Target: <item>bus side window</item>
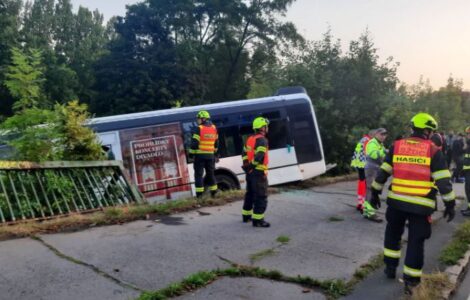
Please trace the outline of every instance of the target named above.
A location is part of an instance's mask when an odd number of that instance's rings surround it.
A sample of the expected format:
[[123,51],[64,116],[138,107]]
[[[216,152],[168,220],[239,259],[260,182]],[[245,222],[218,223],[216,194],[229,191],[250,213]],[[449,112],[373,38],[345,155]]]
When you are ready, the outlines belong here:
[[297,104],[287,107],[290,118],[290,127],[296,151],[297,159],[299,163],[304,163],[318,161],[322,159],[318,138],[311,111],[311,107],[309,103],[305,103],[303,104]]
[[252,127],[252,125],[246,125],[244,126],[240,126],[238,135],[239,135],[240,140],[241,144],[241,150],[243,150],[243,146],[244,147],[249,136],[253,134],[254,133]]
[[288,143],[287,128],[287,121],[285,120],[274,120],[276,121],[271,121],[269,125],[269,130],[267,135],[269,142],[269,149],[273,150],[276,149],[286,148]]
[[188,152],[191,146],[192,134],[193,129],[197,127],[197,123],[194,121],[185,121],[187,122],[182,122],[183,133],[184,147],[186,151],[186,157],[188,162],[192,162],[193,161],[189,159]]
[[238,135],[236,126],[229,126],[231,127],[226,127],[218,128],[219,142],[219,151],[218,151],[221,158],[235,156],[240,154],[237,150],[237,145],[236,147],[237,142],[236,140]]

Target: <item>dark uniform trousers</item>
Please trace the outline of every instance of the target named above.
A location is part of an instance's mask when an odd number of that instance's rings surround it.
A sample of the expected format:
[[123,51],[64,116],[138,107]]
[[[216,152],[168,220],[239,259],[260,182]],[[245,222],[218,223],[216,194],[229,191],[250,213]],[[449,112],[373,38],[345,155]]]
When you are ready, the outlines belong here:
[[267,191],[268,185],[267,176],[262,172],[254,170],[246,175],[246,181],[247,187],[243,206],[243,210],[249,211],[253,209],[253,215],[262,215],[266,211],[267,205]]
[[209,187],[216,185],[216,181],[214,173],[215,167],[215,160],[213,156],[212,157],[205,155],[200,155],[196,154],[195,157],[194,162],[195,180],[195,184],[196,188],[204,188],[204,170],[206,174],[206,182]]
[[358,176],[359,180],[361,181],[366,179],[365,173],[365,169],[363,168],[357,168]]
[[465,181],[465,192],[468,204],[468,208],[470,208],[470,170],[466,170],[464,171]]
[[[405,266],[415,269],[420,270],[422,269],[424,262],[424,243],[431,235],[431,224],[428,216],[409,213],[388,206],[386,214],[387,225],[385,235],[384,248],[396,251],[400,251],[401,237],[404,231],[407,219],[409,223],[408,230],[408,241],[405,262]],[[385,256],[384,260],[387,266],[396,268],[399,263],[399,258],[394,258]],[[415,277],[404,274],[405,281],[420,282],[420,277]]]

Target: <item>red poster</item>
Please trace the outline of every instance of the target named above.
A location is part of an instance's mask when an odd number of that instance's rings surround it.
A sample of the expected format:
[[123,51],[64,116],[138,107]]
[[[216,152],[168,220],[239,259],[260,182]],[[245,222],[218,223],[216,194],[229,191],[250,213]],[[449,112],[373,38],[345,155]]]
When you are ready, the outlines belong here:
[[120,131],[120,137],[124,163],[130,173],[131,177],[142,193],[150,200],[160,200],[181,198],[191,195],[191,190],[189,177],[181,128],[178,123],[162,125]]

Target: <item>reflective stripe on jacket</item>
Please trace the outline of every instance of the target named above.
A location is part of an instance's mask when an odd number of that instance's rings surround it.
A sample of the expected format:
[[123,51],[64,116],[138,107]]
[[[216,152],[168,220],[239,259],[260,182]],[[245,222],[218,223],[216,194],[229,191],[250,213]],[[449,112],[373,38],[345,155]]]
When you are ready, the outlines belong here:
[[[372,188],[380,192],[383,188],[389,176],[396,176],[395,183],[393,181],[387,196],[387,201],[388,205],[396,209],[419,215],[430,215],[435,211],[437,191],[441,194],[442,199],[444,203],[455,204],[455,194],[452,189],[452,185],[450,181],[450,173],[447,167],[446,160],[442,152],[433,144],[428,144],[429,140],[425,139],[421,135],[415,134],[410,138],[395,142],[386,157],[375,180],[372,184]],[[428,194],[422,195],[424,190],[429,190]],[[433,184],[434,188],[429,186]]]
[[378,168],[381,164],[386,155],[385,148],[381,142],[380,142],[375,138],[373,138],[367,143],[366,148],[366,168],[370,167],[374,168]]
[[261,134],[256,134],[251,136],[247,139],[246,144],[244,150],[243,160],[254,166],[255,169],[262,172],[267,173],[269,161],[269,148],[267,143],[267,139]]
[[366,163],[366,160],[365,149],[367,145],[371,138],[369,135],[365,135],[356,145],[356,146],[351,162],[351,166],[357,168],[364,168]]
[[206,154],[211,154],[215,153],[216,149],[215,148],[215,142],[218,138],[217,130],[215,126],[216,125],[207,126],[201,125],[199,126],[200,130],[200,135],[199,148],[197,153]]
[[398,195],[421,196],[427,195],[431,190],[434,185],[431,175],[430,165],[432,156],[431,149],[432,142],[429,140],[424,140],[409,138],[396,141],[394,145],[393,164],[393,176],[391,190]]

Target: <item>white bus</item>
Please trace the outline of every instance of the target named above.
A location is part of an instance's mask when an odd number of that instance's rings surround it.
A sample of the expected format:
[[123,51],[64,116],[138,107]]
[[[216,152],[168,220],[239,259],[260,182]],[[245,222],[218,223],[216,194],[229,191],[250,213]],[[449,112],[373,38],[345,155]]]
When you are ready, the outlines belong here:
[[215,175],[220,190],[245,188],[245,174],[241,168],[242,164],[241,154],[245,140],[252,132],[252,122],[256,116],[266,117],[270,121],[268,137],[270,158],[268,178],[270,186],[289,182],[305,180],[326,173],[326,167],[319,130],[311,100],[302,87],[280,89],[275,96],[263,98],[228,102],[105,117],[91,119],[89,126],[97,132],[103,144],[110,146],[117,160],[122,160],[134,182],[150,201],[173,199],[195,195],[193,164],[187,154],[191,140],[191,131],[196,125],[196,115],[199,110],[208,110],[212,120],[217,127],[219,135],[219,150],[220,160],[216,165]]

